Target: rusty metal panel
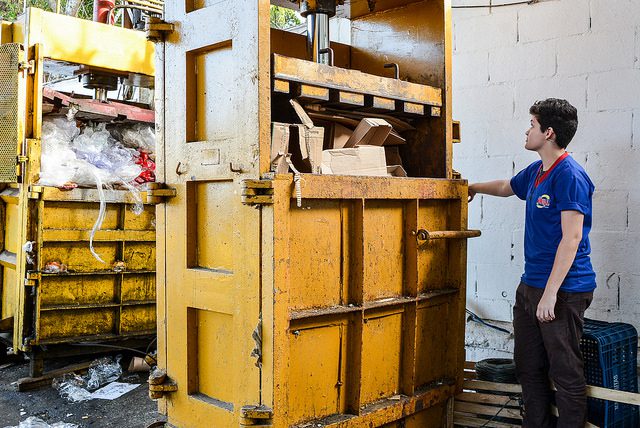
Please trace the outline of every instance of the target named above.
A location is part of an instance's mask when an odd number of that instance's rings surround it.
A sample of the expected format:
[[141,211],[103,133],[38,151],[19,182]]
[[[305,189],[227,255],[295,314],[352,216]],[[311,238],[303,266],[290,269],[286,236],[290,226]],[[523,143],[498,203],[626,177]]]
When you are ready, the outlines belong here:
[[19,44],[0,45],[0,183],[12,183],[17,181],[16,161],[19,151],[22,123],[19,109],[20,103],[19,95],[20,91],[20,76],[21,72],[19,68],[21,49]]

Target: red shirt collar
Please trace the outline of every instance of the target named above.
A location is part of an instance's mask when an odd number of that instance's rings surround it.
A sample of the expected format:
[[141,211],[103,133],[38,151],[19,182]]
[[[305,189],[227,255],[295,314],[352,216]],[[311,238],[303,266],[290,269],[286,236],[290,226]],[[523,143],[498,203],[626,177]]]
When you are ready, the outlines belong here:
[[535,187],[536,187],[546,179],[547,177],[555,167],[567,157],[569,156],[569,152],[565,152],[556,160],[548,170],[541,175],[541,174],[543,166],[541,163],[535,182]]

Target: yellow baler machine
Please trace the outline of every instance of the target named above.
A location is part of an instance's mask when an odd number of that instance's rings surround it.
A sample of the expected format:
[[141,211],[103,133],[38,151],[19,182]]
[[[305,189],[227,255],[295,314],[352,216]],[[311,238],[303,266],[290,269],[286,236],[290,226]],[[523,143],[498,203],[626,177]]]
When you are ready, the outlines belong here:
[[[456,179],[452,166],[453,122],[451,118],[451,9],[450,0],[319,0],[311,1],[193,1],[165,3],[165,22],[154,22],[151,29],[165,34],[158,46],[159,128],[162,132],[163,182],[175,189],[177,196],[158,208],[158,365],[167,372],[151,379],[150,391],[174,427],[272,426],[277,427],[440,427],[451,421],[451,398],[463,387],[466,239],[479,233],[467,230],[467,181]],[[300,123],[289,101],[296,100],[313,119],[321,115],[356,121],[368,117],[384,117],[397,126],[406,142],[399,150],[408,177],[274,173],[272,169],[272,123]],[[270,28],[270,4],[298,8],[307,19],[307,36]],[[349,20],[351,43],[329,42],[329,18],[335,14]]]
[[[52,93],[44,81],[44,72],[50,64],[65,66],[85,82],[116,82],[120,79],[153,85],[154,66],[154,45],[146,40],[144,33],[29,8],[13,23],[2,22],[0,53],[0,86],[3,114],[0,120],[2,144],[0,164],[0,246],[1,331],[4,339],[14,350],[31,353],[31,375],[36,376],[43,372],[43,358],[105,350],[104,347],[71,346],[85,342],[127,346],[146,346],[155,335],[155,204],[158,184],[152,182],[142,194],[145,203],[141,214],[135,215],[130,209],[135,199],[125,190],[105,190],[106,211],[102,229],[95,233],[94,246],[105,262],[100,264],[89,251],[89,236],[99,212],[100,198],[97,189],[83,188],[64,190],[39,185],[43,115],[49,114],[51,103],[44,108],[43,96],[55,97],[54,103],[92,106],[91,119],[101,121],[138,119],[154,124],[152,107],[106,101],[107,92],[95,85],[95,95],[103,99],[97,106],[92,100],[72,94]],[[43,268],[54,259],[69,267],[65,273],[49,272]],[[124,262],[125,268],[113,269],[115,262]]]

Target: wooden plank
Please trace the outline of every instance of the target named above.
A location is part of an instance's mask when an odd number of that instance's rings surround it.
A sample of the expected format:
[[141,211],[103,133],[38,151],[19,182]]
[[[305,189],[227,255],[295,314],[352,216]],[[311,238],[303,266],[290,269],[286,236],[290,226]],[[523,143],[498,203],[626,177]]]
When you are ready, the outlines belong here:
[[[492,417],[495,416],[504,417],[521,420],[522,418],[520,410],[506,407],[502,407],[472,403],[462,402],[455,402],[455,410],[461,412],[471,413],[480,415],[484,415]],[[516,399],[511,401],[517,403]]]
[[485,381],[472,380],[468,380],[464,382],[463,388],[469,390],[478,390],[493,391],[513,393],[521,393],[522,391],[521,385],[517,384],[509,384],[497,383]]
[[42,387],[51,385],[53,379],[69,373],[88,369],[92,362],[90,361],[85,362],[72,365],[45,373],[44,375],[36,378],[22,378],[17,381],[17,388],[20,392],[32,390]]
[[489,394],[473,392],[463,392],[455,396],[457,401],[466,402],[479,403],[500,405],[504,405],[511,400],[511,405],[515,407],[518,406],[518,402],[510,399],[510,397],[502,395]]
[[516,428],[521,427],[521,425],[517,425],[498,422],[492,421],[490,422],[486,419],[479,418],[472,415],[462,413],[458,412],[454,412],[454,422],[455,426],[468,427],[506,428]]
[[635,393],[623,391],[618,391],[602,387],[587,385],[587,396],[600,399],[619,402],[621,403],[635,405],[640,407],[640,393]]

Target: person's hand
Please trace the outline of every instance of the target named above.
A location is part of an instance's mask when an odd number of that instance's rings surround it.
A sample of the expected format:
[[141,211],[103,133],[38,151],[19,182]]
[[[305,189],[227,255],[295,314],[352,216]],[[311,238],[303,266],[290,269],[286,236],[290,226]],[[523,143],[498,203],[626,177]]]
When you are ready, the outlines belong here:
[[539,321],[543,323],[550,322],[555,319],[555,307],[557,299],[556,295],[545,291],[537,307],[536,316]]
[[472,184],[468,186],[468,202],[471,202],[474,198],[477,192],[476,191],[474,187],[474,184]]

